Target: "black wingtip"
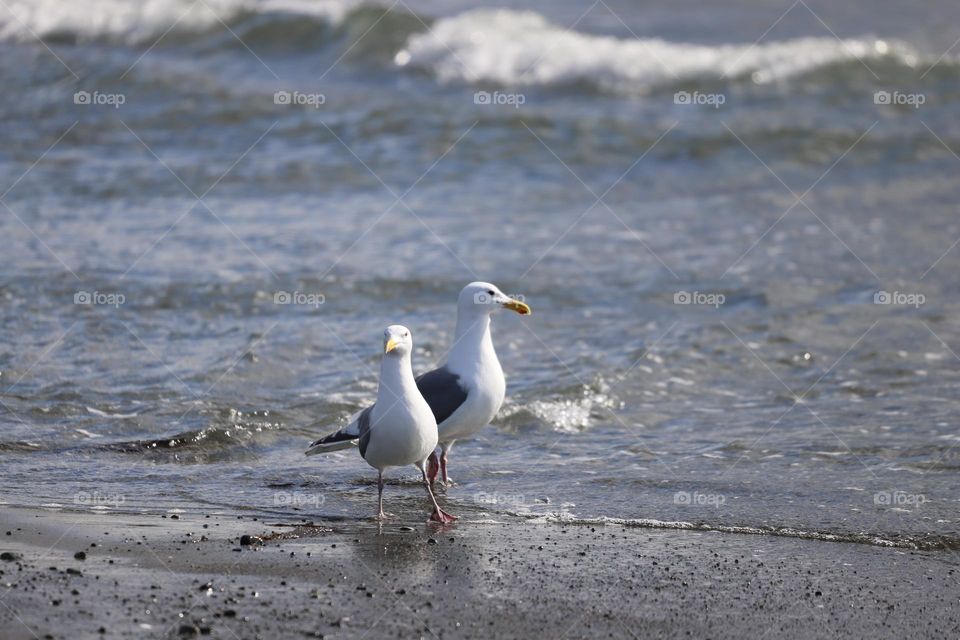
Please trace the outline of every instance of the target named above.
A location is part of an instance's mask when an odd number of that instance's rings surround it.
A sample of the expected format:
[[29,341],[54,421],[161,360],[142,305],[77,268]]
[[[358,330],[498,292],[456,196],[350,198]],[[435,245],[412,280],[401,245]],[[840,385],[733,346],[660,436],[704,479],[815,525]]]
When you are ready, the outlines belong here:
[[339,431],[319,439],[311,443],[310,448],[318,445],[331,444],[344,441],[356,440],[357,436],[346,433],[342,431]]

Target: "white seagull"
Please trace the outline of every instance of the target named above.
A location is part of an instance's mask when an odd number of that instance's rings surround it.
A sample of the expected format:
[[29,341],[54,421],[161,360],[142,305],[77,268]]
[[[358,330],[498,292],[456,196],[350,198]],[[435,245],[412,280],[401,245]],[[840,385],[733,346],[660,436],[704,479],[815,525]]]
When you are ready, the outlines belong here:
[[438,424],[440,455],[433,453],[429,459],[428,479],[432,483],[440,470],[444,484],[453,483],[447,472],[448,454],[456,441],[473,435],[486,426],[499,411],[505,396],[505,378],[494,348],[490,333],[491,315],[502,307],[528,316],[533,310],[524,302],[506,295],[495,285],[485,282],[472,282],[463,288],[458,297],[457,316],[454,340],[444,364],[416,378],[417,387],[430,407]]
[[384,331],[384,354],[382,359],[379,384],[376,402],[353,416],[349,424],[338,431],[311,444],[305,455],[314,455],[346,448],[358,443],[361,455],[368,464],[378,470],[378,519],[383,520],[388,516],[383,509],[384,470],[389,467],[413,464],[419,468],[428,494],[433,505],[431,520],[447,524],[457,519],[439,507],[426,474],[426,460],[432,455],[438,443],[437,423],[430,408],[417,388],[411,366],[412,339],[410,331],[402,325],[392,325]]

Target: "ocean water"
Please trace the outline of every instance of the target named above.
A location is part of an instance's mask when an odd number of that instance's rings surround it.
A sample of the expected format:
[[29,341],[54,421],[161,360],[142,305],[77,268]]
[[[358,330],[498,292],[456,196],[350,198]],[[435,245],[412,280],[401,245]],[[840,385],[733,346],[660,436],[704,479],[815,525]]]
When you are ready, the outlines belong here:
[[[958,300],[960,163],[958,6],[936,1],[919,10],[865,2],[577,3],[370,2],[283,0],[96,0],[84,3],[15,0],[0,8],[0,227],[3,233],[0,332],[0,501],[10,505],[145,512],[242,512],[276,520],[356,521],[374,512],[374,475],[354,451],[307,460],[304,447],[374,397],[381,329],[396,322],[413,328],[418,372],[437,364],[452,336],[455,294],[467,282],[482,278],[527,298],[533,317],[496,316],[493,335],[508,379],[508,401],[492,426],[454,449],[447,505],[466,522],[515,519],[710,528],[933,548],[960,546],[960,333]],[[386,498],[405,519],[418,518],[426,503],[412,469],[396,471]]]

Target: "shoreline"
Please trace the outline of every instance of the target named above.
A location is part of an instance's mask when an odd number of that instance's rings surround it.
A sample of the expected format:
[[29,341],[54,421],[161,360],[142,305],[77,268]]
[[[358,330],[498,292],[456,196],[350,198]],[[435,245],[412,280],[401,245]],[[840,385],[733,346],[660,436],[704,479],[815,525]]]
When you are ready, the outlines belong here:
[[446,527],[399,519],[381,525],[365,521],[336,521],[310,526],[267,522],[230,514],[167,517],[0,507],[0,550],[7,559],[0,562],[0,623],[4,638],[116,638],[393,637],[457,638],[506,637],[764,637],[765,633],[797,637],[865,636],[899,638],[955,636],[960,627],[960,607],[956,595],[960,561],[953,551],[921,551],[750,534],[640,528],[614,524],[460,522]]

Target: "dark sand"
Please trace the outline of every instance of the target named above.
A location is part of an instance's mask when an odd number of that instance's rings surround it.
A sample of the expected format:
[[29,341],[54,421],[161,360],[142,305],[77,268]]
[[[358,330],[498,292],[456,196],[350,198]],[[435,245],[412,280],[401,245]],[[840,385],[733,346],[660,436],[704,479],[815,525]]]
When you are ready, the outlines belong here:
[[[713,638],[955,638],[960,632],[960,562],[953,551],[917,551],[767,536],[582,525],[462,522],[450,527],[399,521],[383,525],[355,520],[302,529],[222,515],[167,517],[0,509],[0,572],[0,636],[4,639],[129,637],[144,638],[210,637],[215,638],[493,638],[629,638],[674,637]],[[282,533],[282,537],[240,546],[240,536]]]

